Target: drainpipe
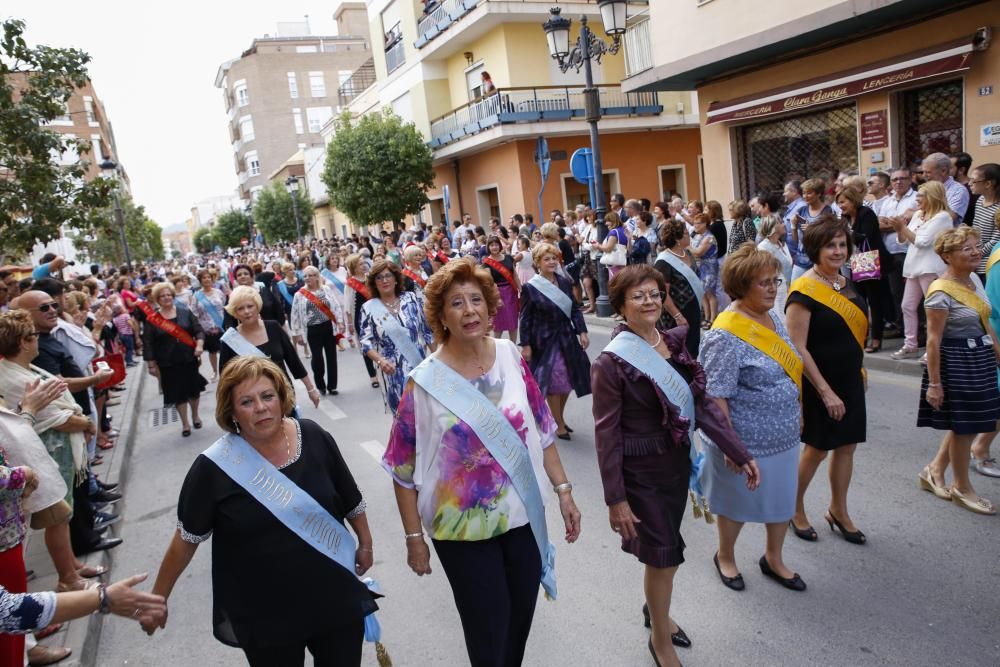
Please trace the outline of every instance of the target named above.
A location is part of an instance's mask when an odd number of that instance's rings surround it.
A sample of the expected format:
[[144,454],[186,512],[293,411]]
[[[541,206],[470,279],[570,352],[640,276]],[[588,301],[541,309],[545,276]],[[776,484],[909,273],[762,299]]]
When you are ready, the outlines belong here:
[[462,193],[460,177],[460,171],[459,160],[453,160],[453,166],[455,178],[458,203],[459,213],[458,219],[461,219],[465,212],[462,197]]

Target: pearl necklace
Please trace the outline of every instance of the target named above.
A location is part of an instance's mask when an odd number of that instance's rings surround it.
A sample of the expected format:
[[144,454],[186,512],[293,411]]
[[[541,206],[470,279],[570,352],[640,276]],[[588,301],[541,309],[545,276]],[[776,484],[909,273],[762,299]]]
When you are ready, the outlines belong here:
[[682,259],[686,259],[686,253],[678,253],[676,252],[671,248],[666,249],[672,254],[677,257]]
[[655,349],[660,343],[662,339],[660,332],[654,327],[653,330],[656,338],[655,342],[650,342],[645,336],[641,335],[640,336],[645,342]]

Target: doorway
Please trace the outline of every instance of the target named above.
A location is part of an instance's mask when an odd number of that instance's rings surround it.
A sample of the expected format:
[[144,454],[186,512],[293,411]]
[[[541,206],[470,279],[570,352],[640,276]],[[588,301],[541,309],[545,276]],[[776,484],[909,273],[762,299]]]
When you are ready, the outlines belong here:
[[686,199],[685,195],[686,191],[686,169],[684,165],[665,165],[658,167],[660,179],[660,192],[662,201],[669,201],[673,196],[677,196],[682,199]]
[[[563,195],[564,209],[569,210],[580,204],[592,206],[588,186],[580,183],[569,173],[561,174]],[[605,200],[604,204],[605,210],[610,210],[610,201],[611,195],[619,191],[619,180],[617,170],[608,170],[603,173],[602,182]]]
[[483,230],[489,230],[489,218],[494,217],[502,220],[499,196],[499,189],[498,184],[491,184],[477,189],[477,198],[479,225]]

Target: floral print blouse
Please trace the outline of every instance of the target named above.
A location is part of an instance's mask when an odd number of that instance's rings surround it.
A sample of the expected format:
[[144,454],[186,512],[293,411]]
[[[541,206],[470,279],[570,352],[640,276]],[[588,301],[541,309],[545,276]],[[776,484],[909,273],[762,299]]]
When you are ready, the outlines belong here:
[[8,550],[15,547],[23,541],[25,534],[25,521],[21,503],[21,497],[25,488],[26,479],[23,469],[8,467],[5,452],[0,448],[0,552]]
[[[474,431],[412,380],[407,385],[398,408],[382,464],[398,484],[418,490],[418,507],[425,530],[434,540],[475,541],[489,539],[529,523],[527,512],[508,475],[488,451]],[[500,409],[517,431],[528,451],[544,499],[550,494],[542,462],[544,449],[552,444],[557,429],[555,421],[527,365],[522,359],[518,349],[511,341],[496,339],[496,362],[485,374],[470,382]]]

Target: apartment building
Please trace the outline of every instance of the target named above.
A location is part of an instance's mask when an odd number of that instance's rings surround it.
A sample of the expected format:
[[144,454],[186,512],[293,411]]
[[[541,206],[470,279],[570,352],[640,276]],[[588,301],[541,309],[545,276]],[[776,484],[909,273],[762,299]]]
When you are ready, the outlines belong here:
[[651,33],[662,36],[636,57],[636,71],[621,84],[629,92],[695,89],[698,93],[706,193],[711,198],[749,197],[760,191],[780,189],[788,179],[819,175],[835,177],[839,170],[867,173],[909,164],[930,153],[967,151],[976,162],[1000,162],[1000,110],[994,86],[1000,81],[1000,55],[991,41],[1000,12],[999,0],[778,0],[752,4],[734,0],[687,0],[671,3],[649,3]]
[[238,179],[240,198],[247,200],[268,184],[270,175],[277,171],[290,157],[308,147],[325,145],[319,131],[333,116],[340,112],[339,91],[341,85],[370,55],[366,13],[363,2],[341,3],[334,17],[338,27],[338,36],[311,36],[307,23],[281,24],[278,35],[256,38],[241,56],[220,65],[214,83],[223,93],[233,151],[234,171]]
[[[583,71],[562,72],[550,55],[542,25],[549,17],[550,4],[523,0],[369,0],[368,9],[375,83],[364,90],[355,85],[349,109],[357,115],[388,107],[423,133],[434,154],[436,185],[428,194],[432,202],[421,218],[428,223],[456,220],[465,212],[485,227],[489,217],[562,209],[589,200],[587,186],[573,180],[568,160],[577,149],[591,146],[584,118]],[[654,198],[677,193],[687,197],[700,195],[699,159],[701,152],[694,96],[689,92],[626,94],[619,85],[627,69],[624,49],[593,64],[603,117],[600,123],[605,193],[624,192],[629,196]],[[573,20],[571,39],[576,40],[582,15],[602,38],[603,26],[596,0],[571,0],[561,3],[562,15]],[[538,137],[547,139],[552,164],[539,207],[538,198],[544,186],[534,155]],[[643,21],[647,3],[630,4],[631,22]],[[488,73],[496,89],[492,95],[483,89],[483,73]]]

